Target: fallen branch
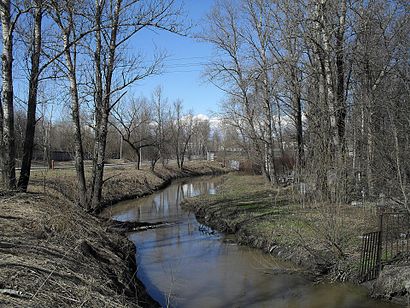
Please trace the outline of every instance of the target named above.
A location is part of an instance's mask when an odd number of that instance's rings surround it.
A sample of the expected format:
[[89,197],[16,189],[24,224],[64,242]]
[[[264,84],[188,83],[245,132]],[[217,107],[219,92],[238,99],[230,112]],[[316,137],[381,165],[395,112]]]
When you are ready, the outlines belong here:
[[0,294],[3,294],[8,295],[14,297],[25,298],[29,298],[32,296],[27,294],[26,294],[21,291],[14,290],[10,289],[0,289]]
[[132,232],[145,231],[149,229],[152,229],[161,227],[170,226],[176,224],[176,222],[172,223],[171,223],[164,221],[149,223],[151,222],[123,222],[115,221],[112,225],[107,228],[108,231],[113,231],[123,233]]

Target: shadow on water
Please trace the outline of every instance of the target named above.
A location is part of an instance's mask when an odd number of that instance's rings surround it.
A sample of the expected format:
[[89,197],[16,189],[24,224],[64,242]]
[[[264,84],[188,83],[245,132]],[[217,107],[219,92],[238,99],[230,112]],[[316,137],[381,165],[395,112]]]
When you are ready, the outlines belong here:
[[164,306],[179,307],[347,307],[396,307],[392,304],[371,300],[365,290],[359,287],[346,284],[326,284],[314,285],[295,270],[295,265],[284,262],[258,250],[234,244],[226,237],[198,223],[193,215],[181,209],[180,203],[184,198],[204,194],[214,193],[221,182],[222,177],[204,177],[182,181],[177,181],[167,188],[150,196],[141,199],[123,202],[105,211],[105,215],[121,221],[137,221],[156,222],[160,221],[177,222],[170,226],[129,234],[129,238],[137,245],[138,278],[145,284],[150,295]]

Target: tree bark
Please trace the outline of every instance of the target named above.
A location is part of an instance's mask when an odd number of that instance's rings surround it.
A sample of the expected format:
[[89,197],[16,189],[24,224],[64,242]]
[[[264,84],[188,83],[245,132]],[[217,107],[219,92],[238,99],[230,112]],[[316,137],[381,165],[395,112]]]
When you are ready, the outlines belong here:
[[33,38],[31,60],[31,70],[30,74],[29,85],[27,117],[27,121],[23,146],[23,154],[19,182],[18,180],[18,188],[22,191],[27,191],[30,175],[31,165],[34,143],[34,138],[36,126],[36,119],[37,97],[39,78],[40,55],[42,42],[41,32],[42,24],[42,0],[35,1],[36,6],[34,10],[34,19]]
[[90,194],[93,199],[95,186],[96,185],[95,181],[98,179],[96,177],[98,165],[98,157],[100,134],[101,121],[102,117],[103,89],[103,82],[101,60],[102,54],[102,39],[101,34],[102,28],[101,24],[102,20],[102,13],[103,7],[99,0],[95,0],[95,22],[96,26],[95,37],[96,43],[94,55],[95,75],[95,86],[94,101],[95,105],[94,112],[94,139],[95,137],[93,156],[92,177],[91,190]]
[[[96,127],[96,132],[95,149],[97,149],[96,156],[93,161],[93,182],[91,201],[91,206],[94,210],[99,206],[101,199],[102,193],[105,159],[106,143],[108,128],[108,119],[111,108],[111,100],[112,82],[115,66],[115,59],[117,44],[117,36],[119,28],[119,22],[122,6],[122,0],[117,0],[111,21],[111,27],[108,55],[108,60],[105,72],[105,81],[102,98],[96,98],[95,104],[98,111],[96,112],[101,112],[100,117],[101,115],[100,121]],[[97,45],[96,54],[96,78],[102,78],[102,68],[98,66],[102,51],[101,47],[101,31],[96,31],[96,39],[100,45]],[[97,18],[98,25],[101,25],[101,16],[99,16],[99,21]]]
[[11,0],[6,0],[0,2],[0,15],[2,26],[2,45],[3,49],[2,56],[2,98],[3,120],[3,129],[2,170],[2,176],[5,187],[12,190],[16,188],[15,157],[15,144],[14,121],[14,103],[13,98],[14,94],[13,87],[13,74],[12,70],[13,60],[13,27],[11,17]]
[[346,4],[346,0],[342,0],[341,3],[341,12],[340,12],[338,29],[336,33],[336,64],[337,86],[336,92],[337,108],[337,124],[338,130],[339,140],[341,144],[341,151],[344,152],[345,150],[345,121],[347,112],[345,96],[345,62],[344,55],[345,53],[344,46],[346,11],[347,9]]
[[76,55],[74,50],[74,59],[72,59],[70,50],[69,45],[69,38],[68,33],[64,33],[64,47],[66,51],[65,53],[68,70],[68,77],[70,84],[71,108],[71,113],[73,125],[75,130],[74,134],[75,140],[74,144],[75,156],[75,167],[77,176],[79,192],[79,200],[80,206],[86,209],[89,207],[87,199],[87,189],[85,177],[84,164],[84,154],[82,142],[82,136],[80,118],[80,107],[78,89],[78,85],[77,81],[75,63],[76,59]]
[[[52,2],[54,15],[52,17],[59,28],[62,36],[65,61],[65,65],[67,70],[66,74],[69,82],[69,86],[71,110],[71,118],[74,128],[74,138],[75,168],[78,182],[79,204],[83,209],[88,209],[89,205],[87,195],[87,188],[84,167],[84,153],[83,148],[80,115],[80,105],[77,75],[77,43],[73,43],[77,37],[75,32],[73,7],[67,7],[67,24],[63,24],[63,19],[57,2]],[[74,35],[74,40],[70,42],[70,40]]]
[[331,149],[333,161],[337,163],[340,156],[340,147],[339,132],[337,124],[336,110],[335,101],[336,103],[332,78],[331,57],[331,49],[329,33],[327,32],[331,30],[327,28],[327,24],[325,16],[325,9],[327,4],[327,0],[321,0],[320,4],[320,16],[321,32],[323,47],[323,61],[324,67],[323,71],[326,89],[326,99],[328,107],[330,127],[331,139]]
[[91,205],[92,209],[96,209],[99,205],[101,200],[102,194],[102,189],[104,181],[103,182],[105,159],[106,142],[108,130],[108,114],[104,112],[101,119],[100,124],[98,135],[98,139],[96,139],[96,145],[97,153],[96,151],[97,156],[95,162],[95,166],[93,166],[94,174],[94,182],[93,180],[94,185],[92,189],[93,195],[92,193]]

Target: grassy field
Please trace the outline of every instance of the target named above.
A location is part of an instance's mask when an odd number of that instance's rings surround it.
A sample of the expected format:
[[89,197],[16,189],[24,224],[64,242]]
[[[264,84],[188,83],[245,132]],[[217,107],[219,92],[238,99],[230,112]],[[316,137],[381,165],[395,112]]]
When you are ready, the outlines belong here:
[[316,203],[301,205],[300,198],[297,192],[291,188],[273,187],[260,176],[244,176],[229,174],[216,195],[198,197],[186,200],[184,205],[194,210],[202,220],[218,230],[235,234],[240,243],[260,248],[270,252],[275,252],[297,263],[321,273],[328,273],[331,278],[339,280],[354,279],[359,265],[361,239],[360,235],[368,231],[373,231],[377,229],[378,216],[372,209],[343,205],[332,205]]

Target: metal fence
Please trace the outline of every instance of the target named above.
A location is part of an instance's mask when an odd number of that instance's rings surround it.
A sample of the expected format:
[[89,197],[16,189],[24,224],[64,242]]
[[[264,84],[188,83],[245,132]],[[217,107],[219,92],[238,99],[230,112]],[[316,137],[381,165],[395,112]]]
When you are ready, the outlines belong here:
[[360,278],[361,282],[370,280],[375,279],[380,271],[381,263],[381,237],[381,231],[377,231],[364,234],[362,238],[361,260],[360,273]]
[[410,214],[406,212],[392,212],[388,213],[382,213],[381,218],[380,228],[382,232],[382,261],[386,262],[390,261],[407,253],[410,251]]
[[379,230],[374,232],[363,234],[362,239],[360,266],[360,282],[376,279],[383,265],[405,257],[410,253],[410,214],[407,212],[382,212],[380,216]]

